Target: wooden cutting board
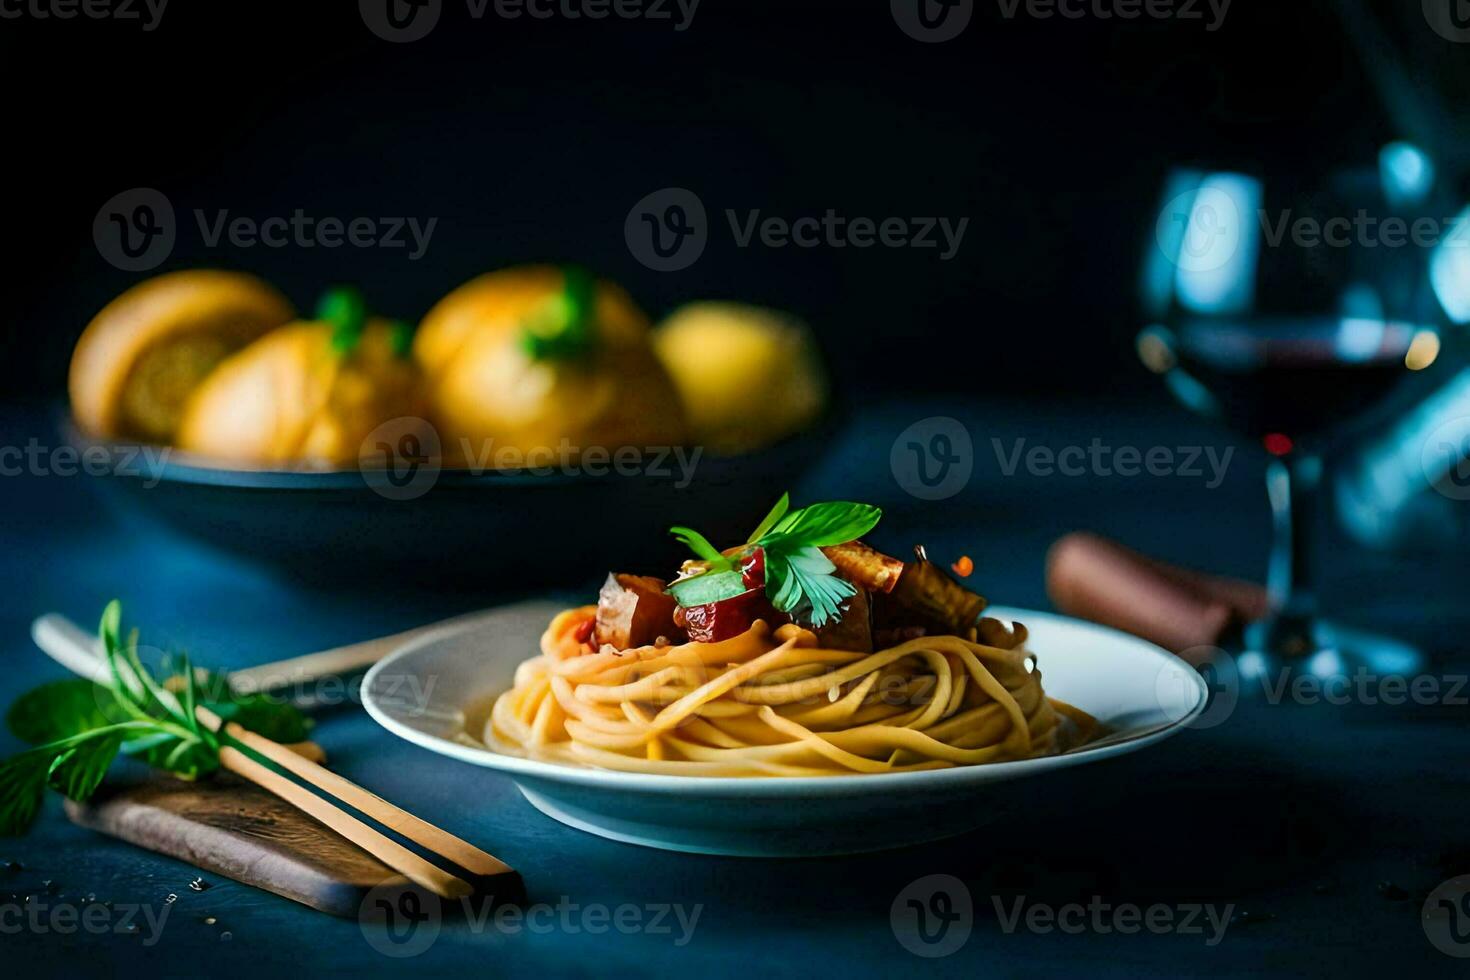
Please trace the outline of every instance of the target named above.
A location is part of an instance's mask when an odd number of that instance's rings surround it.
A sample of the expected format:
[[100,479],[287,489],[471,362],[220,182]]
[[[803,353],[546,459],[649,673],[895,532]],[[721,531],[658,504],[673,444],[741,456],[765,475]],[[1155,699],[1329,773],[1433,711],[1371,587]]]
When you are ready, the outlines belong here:
[[[358,918],[374,889],[390,889],[394,895],[422,890],[378,859],[270,793],[224,772],[206,782],[192,783],[162,775],[107,782],[87,804],[66,803],[67,816],[75,823],[181,860],[203,869],[274,893],[330,914]],[[503,876],[481,882],[461,871],[461,876],[496,901],[518,901],[522,895],[519,876]]]

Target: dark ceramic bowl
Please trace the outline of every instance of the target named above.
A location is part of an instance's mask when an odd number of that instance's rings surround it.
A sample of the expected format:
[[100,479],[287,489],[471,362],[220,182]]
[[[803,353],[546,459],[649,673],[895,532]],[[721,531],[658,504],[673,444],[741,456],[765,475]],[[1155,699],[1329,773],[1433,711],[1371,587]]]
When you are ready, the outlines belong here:
[[730,457],[649,454],[592,472],[439,469],[436,464],[399,461],[394,469],[320,471],[228,469],[178,451],[91,440],[67,422],[68,440],[106,473],[94,481],[126,513],[208,545],[268,565],[294,580],[319,586],[377,583],[430,589],[583,583],[609,570],[669,573],[689,554],[666,533],[673,523],[696,527],[714,541],[742,541],[773,503],[825,451],[837,426],[835,414],[803,433],[756,453]]

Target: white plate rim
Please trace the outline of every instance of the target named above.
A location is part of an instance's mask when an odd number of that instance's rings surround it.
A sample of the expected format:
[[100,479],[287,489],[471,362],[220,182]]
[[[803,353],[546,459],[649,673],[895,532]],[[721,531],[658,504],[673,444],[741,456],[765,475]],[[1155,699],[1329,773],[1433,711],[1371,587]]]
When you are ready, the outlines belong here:
[[1127,642],[1166,668],[1175,669],[1192,680],[1197,696],[1190,710],[1169,725],[1132,739],[1055,756],[915,772],[798,777],[715,777],[623,772],[579,767],[510,755],[424,733],[395,719],[372,694],[378,676],[422,649],[446,637],[479,628],[487,620],[515,612],[519,605],[540,606],[544,603],[528,603],[488,609],[413,638],[385,656],[368,671],[362,683],[362,702],[367,713],[389,732],[431,752],[517,777],[526,777],[590,788],[667,795],[710,797],[815,797],[854,796],[903,790],[916,791],[949,789],[1002,781],[1080,765],[1135,752],[1176,735],[1189,726],[1207,708],[1209,688],[1199,673],[1173,654],[1141,638],[1110,627],[1052,613],[1008,607],[988,607],[987,613],[1031,623],[1049,622],[1094,632]]

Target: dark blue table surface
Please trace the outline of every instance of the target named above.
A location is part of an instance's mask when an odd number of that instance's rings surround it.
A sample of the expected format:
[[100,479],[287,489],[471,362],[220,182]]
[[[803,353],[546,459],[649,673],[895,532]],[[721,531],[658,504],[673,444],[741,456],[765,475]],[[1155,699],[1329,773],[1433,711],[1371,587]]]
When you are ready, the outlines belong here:
[[[364,973],[402,969],[550,976],[642,972],[707,977],[743,974],[1036,976],[1056,973],[1122,976],[1464,972],[1463,964],[1430,946],[1419,913],[1429,889],[1470,869],[1464,707],[1270,703],[1244,696],[1228,719],[1127,758],[1002,787],[1003,798],[975,801],[1007,811],[982,831],[930,845],[861,857],[774,862],[689,856],[611,842],[562,826],[532,809],[505,778],[433,755],[386,734],[356,708],[323,717],[315,735],[343,774],[501,856],[523,872],[533,901],[552,907],[536,928],[448,919],[429,948],[412,959],[389,959],[370,945],[360,926],[223,879],[201,894],[187,888],[197,869],[70,826],[53,797],[29,837],[0,843],[0,857],[24,865],[0,876],[0,901],[79,907],[87,895],[166,916],[156,933],[142,912],[137,933],[67,927],[68,920],[0,912],[6,962],[24,975],[159,971],[237,975],[277,969]],[[795,493],[799,500],[851,497],[884,505],[886,539],[927,542],[938,554],[971,554],[979,588],[1004,604],[1047,608],[1041,573],[1046,546],[1063,531],[1088,526],[1165,557],[1249,576],[1262,564],[1269,532],[1258,458],[1241,451],[1216,489],[1190,477],[1006,476],[994,446],[1030,445],[1229,445],[1229,439],[1169,409],[1140,411],[953,403],[874,407],[858,416]],[[88,477],[0,477],[0,700],[62,673],[30,644],[31,617],[52,610],[89,624],[113,595],[154,644],[186,648],[212,666],[244,666],[387,633],[509,597],[306,593],[101,508]],[[1424,562],[1361,554],[1340,540],[1327,544],[1327,603],[1418,637],[1440,653],[1435,675],[1453,675],[1463,664],[1463,582]],[[893,439],[909,424],[940,413],[961,418],[975,438],[974,476],[948,501],[922,503],[899,488],[888,463]],[[967,939],[949,956],[919,959],[897,941],[890,908],[909,883],[936,873],[960,878],[974,911]],[[1017,899],[1029,906],[1166,905],[1178,922],[1194,904],[1235,916],[1216,943],[1211,930],[1120,933],[1106,916],[1076,934],[1006,927]],[[698,909],[692,930],[606,929],[583,910],[624,906]],[[9,411],[6,444],[57,441],[46,412]]]

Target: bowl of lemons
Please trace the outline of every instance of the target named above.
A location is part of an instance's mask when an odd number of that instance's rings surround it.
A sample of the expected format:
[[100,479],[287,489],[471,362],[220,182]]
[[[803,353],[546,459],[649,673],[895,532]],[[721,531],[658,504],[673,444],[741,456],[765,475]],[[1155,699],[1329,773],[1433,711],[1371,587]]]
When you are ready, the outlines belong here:
[[85,328],[72,356],[67,432],[80,451],[107,459],[107,497],[165,532],[262,563],[298,580],[326,586],[372,580],[433,588],[558,582],[568,556],[657,562],[678,552],[642,554],[672,520],[748,524],[819,455],[834,429],[827,378],[810,329],[790,314],[736,303],[691,302],[655,325],[624,289],[577,266],[526,265],[487,272],[452,290],[414,323],[375,311],[357,288],[332,287],[304,314],[269,283],[241,272],[180,270],[140,282],[104,307]]

